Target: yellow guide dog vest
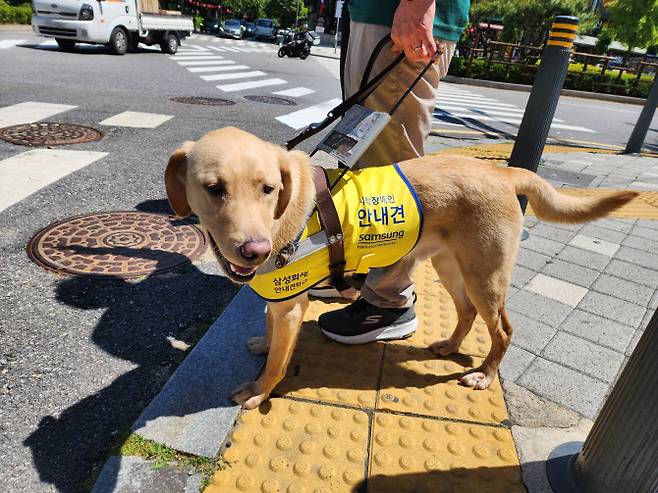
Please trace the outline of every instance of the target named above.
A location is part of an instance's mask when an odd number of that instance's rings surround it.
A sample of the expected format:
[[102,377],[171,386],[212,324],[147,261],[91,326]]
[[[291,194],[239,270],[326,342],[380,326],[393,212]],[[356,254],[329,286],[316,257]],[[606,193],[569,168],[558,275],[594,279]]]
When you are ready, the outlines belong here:
[[[414,190],[398,166],[394,165],[368,168],[346,172],[332,188],[331,195],[342,225],[346,265],[345,272],[366,273],[369,268],[385,267],[393,264],[413,249],[421,233],[423,220],[422,209]],[[329,277],[329,255],[327,245],[328,239],[321,226],[317,211],[313,211],[299,239],[294,242],[284,260],[281,255],[271,258],[256,271],[256,275],[249,283],[250,287],[263,298],[269,301],[281,301],[300,294]],[[330,184],[339,178],[342,170],[326,170],[327,177]]]

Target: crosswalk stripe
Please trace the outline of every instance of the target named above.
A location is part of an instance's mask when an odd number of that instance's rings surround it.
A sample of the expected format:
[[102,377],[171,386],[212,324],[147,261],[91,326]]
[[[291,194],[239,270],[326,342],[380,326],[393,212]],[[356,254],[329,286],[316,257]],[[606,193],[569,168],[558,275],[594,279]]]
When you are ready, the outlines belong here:
[[0,108],[0,128],[5,127],[36,122],[75,108],[78,106],[58,104],[35,102],[24,102],[17,104]]
[[185,61],[177,62],[179,65],[184,66],[194,66],[209,65],[213,64],[213,60],[203,60],[201,61]]
[[264,79],[253,81],[230,84],[225,85],[221,85],[215,86],[219,89],[225,92],[231,92],[262,87],[285,84],[288,82],[284,80],[279,78],[272,78],[270,79]]
[[239,50],[233,47],[229,47],[225,46],[223,48],[228,51],[234,52],[238,52]]
[[[226,61],[224,65],[217,65],[205,67],[195,67],[187,68],[187,70],[193,73],[212,72],[217,71],[221,71],[234,69],[238,65],[231,65],[235,63],[231,61]],[[248,68],[249,67],[240,66],[244,68]]]
[[290,89],[274,92],[272,94],[291,97],[299,97],[316,92],[313,90],[308,88],[302,87],[296,87]]
[[474,116],[476,116],[482,113],[498,115],[504,115],[518,117],[523,117],[523,111],[521,110],[502,108],[490,109],[482,109],[475,107],[467,107],[455,106],[441,105],[437,107],[441,111],[451,112],[456,111],[472,111]]
[[[500,115],[495,118],[504,117],[508,117],[516,119],[522,119],[524,115],[523,113],[511,113],[508,111],[501,111],[489,110],[475,111],[468,113],[453,113],[453,111],[448,111],[447,107],[443,106],[435,109],[442,117],[444,113],[446,116],[463,117],[467,117],[477,119],[483,116]],[[554,117],[553,122],[563,122],[565,121]],[[456,111],[465,110],[465,108],[455,108]]]
[[189,61],[206,61],[221,60],[225,57],[218,55],[207,55],[205,56],[198,56],[180,57],[176,57],[174,60],[178,63]]
[[0,40],[0,49],[6,49],[11,48],[19,44],[26,42],[26,40],[24,39],[7,39],[5,40]]
[[122,113],[115,115],[100,122],[101,125],[140,128],[155,128],[165,122],[173,118],[173,115],[168,115],[138,112],[127,111]]
[[450,100],[441,100],[436,102],[439,107],[450,106],[466,108],[487,108],[504,110],[515,111],[524,111],[512,105],[501,105],[494,103],[468,102],[462,102]]
[[322,121],[330,110],[341,103],[342,99],[335,98],[313,106],[284,115],[276,117],[276,120],[289,126],[296,130],[307,126],[311,123]]
[[437,98],[437,102],[444,103],[471,104],[487,104],[493,106],[499,106],[504,107],[517,108],[517,106],[512,104],[506,103],[501,103],[495,100],[489,99],[475,98],[467,97],[452,97],[448,98],[441,96]]
[[218,47],[214,46],[207,46],[207,48],[220,52],[223,52],[228,51],[223,48]]
[[[513,124],[518,125],[523,121],[520,119],[501,117],[491,117],[472,114],[462,114],[446,113],[448,114],[433,115],[434,117],[439,119],[443,118],[454,119],[468,120],[484,122],[486,121]],[[551,124],[551,128],[578,131],[588,133],[596,133],[596,131],[580,126],[569,125],[555,122]]]
[[100,159],[108,154],[104,152],[77,151],[56,149],[34,149],[0,161],[0,175],[4,178],[0,182],[0,212],[26,198],[42,188]]
[[207,81],[228,80],[266,76],[267,74],[261,71],[252,71],[248,72],[241,72],[226,74],[218,74],[205,76],[201,76],[202,79]]

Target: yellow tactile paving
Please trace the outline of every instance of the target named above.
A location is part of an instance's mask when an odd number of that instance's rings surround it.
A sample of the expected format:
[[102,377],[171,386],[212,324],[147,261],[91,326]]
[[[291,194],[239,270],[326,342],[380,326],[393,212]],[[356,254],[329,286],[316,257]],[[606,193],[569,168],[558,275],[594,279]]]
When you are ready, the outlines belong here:
[[[305,322],[285,378],[275,390],[276,394],[300,397],[312,400],[350,405],[357,407],[375,407],[376,392],[384,343],[375,343],[364,345],[345,345],[330,340],[322,335],[316,322]],[[319,306],[330,306],[319,302],[312,302],[314,311]]]
[[232,445],[223,453],[223,458],[230,466],[215,473],[206,493],[254,492],[271,493],[277,492],[298,493],[306,492],[323,493],[350,492],[356,484],[363,481],[365,476],[369,423],[368,415],[361,411],[274,398],[268,404],[243,414],[230,439]]
[[526,491],[522,485],[519,465],[510,430],[487,426],[448,422],[404,416],[376,413],[372,428],[368,488],[368,492],[385,493],[473,493],[477,492],[498,493],[520,493]]
[[[658,192],[650,191],[641,191],[637,190],[640,194],[637,198],[620,208],[610,213],[609,217],[636,219],[654,219],[658,220]],[[621,190],[599,189],[571,189],[561,188],[559,192],[574,196],[593,197],[604,195],[612,191],[623,191]],[[526,213],[528,215],[535,215],[529,204]]]
[[478,422],[501,424],[508,416],[500,384],[497,378],[487,390],[476,390],[458,384],[458,378],[463,372],[481,364],[482,359],[464,355],[457,355],[438,359],[430,350],[416,347],[390,343],[386,348],[383,371],[377,408],[422,415]]

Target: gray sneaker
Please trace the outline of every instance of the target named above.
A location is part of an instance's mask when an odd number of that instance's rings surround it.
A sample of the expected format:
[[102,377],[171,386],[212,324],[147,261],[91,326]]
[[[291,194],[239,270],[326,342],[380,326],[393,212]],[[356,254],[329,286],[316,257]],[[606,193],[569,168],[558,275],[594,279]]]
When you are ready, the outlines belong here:
[[418,326],[418,320],[413,306],[406,308],[395,309],[389,308],[380,308],[370,304],[364,298],[360,298],[345,308],[325,313],[319,317],[319,325],[324,335],[333,340],[347,344],[361,344],[379,340],[388,340],[403,339],[411,336]]

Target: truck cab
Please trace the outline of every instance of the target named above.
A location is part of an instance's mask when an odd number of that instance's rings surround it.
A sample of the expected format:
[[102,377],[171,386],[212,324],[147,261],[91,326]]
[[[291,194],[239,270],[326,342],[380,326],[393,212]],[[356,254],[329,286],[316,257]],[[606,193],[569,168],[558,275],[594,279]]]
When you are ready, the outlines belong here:
[[175,54],[181,41],[193,31],[193,23],[191,17],[181,16],[180,12],[160,10],[157,0],[33,0],[33,8],[32,25],[36,35],[54,38],[62,49],[73,49],[76,42],[107,45],[113,53],[122,55],[128,51],[135,51],[139,42],[149,45],[159,44],[163,53]]

